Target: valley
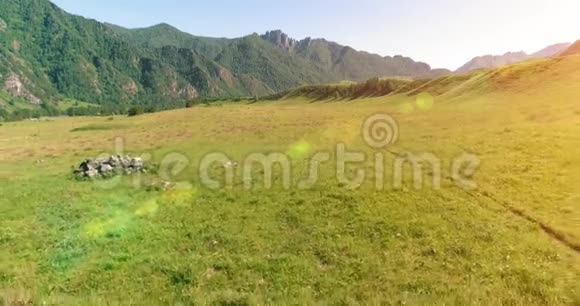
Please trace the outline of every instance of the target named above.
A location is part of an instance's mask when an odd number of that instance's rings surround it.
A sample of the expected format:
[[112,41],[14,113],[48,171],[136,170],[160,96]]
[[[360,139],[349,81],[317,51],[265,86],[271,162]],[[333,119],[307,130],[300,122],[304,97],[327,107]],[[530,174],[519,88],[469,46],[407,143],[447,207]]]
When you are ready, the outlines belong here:
[[[528,20],[536,8],[531,2],[510,12],[510,3],[491,5],[388,3],[335,3],[321,7],[319,3],[291,3],[304,9],[297,12],[283,3],[251,5],[252,0],[216,7],[214,3],[113,2],[26,0],[0,0],[0,305],[546,305],[580,305],[580,42],[553,44],[541,49],[542,41],[567,41],[570,27],[557,27],[564,35],[547,30],[571,19],[546,19],[539,28]],[[414,55],[378,55],[323,38],[295,39],[281,30],[246,31],[249,24],[260,30],[291,26],[291,33],[324,33],[377,50]],[[417,59],[423,57],[458,67],[457,57],[497,53],[497,49],[518,50],[516,42],[536,50],[477,56],[456,70],[436,67]],[[185,25],[192,33],[243,33],[223,38],[194,35],[158,20],[162,10],[173,24]],[[62,10],[56,3],[90,13],[91,19]],[[503,35],[512,24],[518,24],[517,35]],[[121,20],[124,26],[98,20]]]
[[[578,304],[580,227],[578,222],[579,160],[580,109],[577,104],[580,56],[532,62],[410,85],[384,97],[312,96],[312,90],[293,92],[271,101],[228,101],[134,117],[98,117],[64,118],[6,123],[0,128],[1,221],[0,282],[5,296],[61,304],[116,304],[139,303],[154,299],[161,303],[234,303],[239,304],[381,302],[419,304],[441,301],[463,304]],[[473,177],[478,188],[466,191],[445,178],[437,191],[429,184],[432,173],[424,172],[426,185],[417,191],[411,177],[405,177],[403,188],[394,188],[388,178],[384,191],[375,189],[373,181],[366,181],[358,189],[348,190],[335,179],[332,163],[320,167],[321,180],[310,189],[283,188],[280,171],[273,171],[273,188],[262,187],[263,173],[256,168],[256,188],[249,191],[243,188],[241,173],[237,170],[232,189],[208,189],[199,179],[199,164],[205,154],[220,151],[236,162],[254,152],[289,152],[296,180],[303,177],[308,158],[317,152],[332,151],[341,142],[351,151],[375,153],[360,137],[361,123],[375,113],[388,113],[399,122],[399,141],[385,151],[388,162],[397,156],[387,152],[433,153],[446,163],[462,152],[474,153],[481,162]],[[127,177],[111,187],[106,182],[76,181],[69,170],[82,159],[103,154],[114,154],[119,137],[125,154],[150,156],[153,162],[160,163],[168,156],[177,156],[168,173],[151,173],[139,178]],[[211,173],[219,182],[225,168],[217,164]],[[159,180],[170,180],[175,186],[168,189],[155,187]],[[357,166],[372,169],[372,159]],[[385,167],[385,178],[393,177],[392,168]],[[446,165],[442,177],[450,175]],[[423,102],[430,96],[434,103]]]

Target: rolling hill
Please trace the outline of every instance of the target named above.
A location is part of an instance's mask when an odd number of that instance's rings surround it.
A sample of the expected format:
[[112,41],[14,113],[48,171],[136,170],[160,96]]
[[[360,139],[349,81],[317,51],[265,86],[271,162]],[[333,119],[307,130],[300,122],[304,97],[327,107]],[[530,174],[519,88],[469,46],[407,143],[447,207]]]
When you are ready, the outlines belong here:
[[579,54],[580,54],[580,40],[578,40],[563,52],[559,55],[564,56],[572,55]]
[[180,48],[193,49],[209,58],[215,58],[233,39],[203,37],[199,37],[183,32],[168,24],[162,23],[151,27],[138,29],[129,29],[109,23],[105,23],[106,26],[112,29],[129,41],[135,44],[151,48],[161,48],[167,46],[174,46]]
[[345,83],[326,85],[311,85],[299,87],[264,98],[264,100],[280,100],[301,97],[316,101],[356,100],[355,99],[400,96],[413,97],[426,92],[431,96],[442,99],[466,98],[472,96],[496,94],[506,92],[522,92],[526,93],[538,91],[545,87],[547,91],[552,91],[553,84],[564,84],[569,88],[578,79],[578,75],[574,70],[580,66],[580,57],[575,54],[571,54],[534,61],[517,63],[489,69],[480,69],[462,74],[447,75],[428,79],[383,78],[385,79],[374,78],[365,82],[355,83]]

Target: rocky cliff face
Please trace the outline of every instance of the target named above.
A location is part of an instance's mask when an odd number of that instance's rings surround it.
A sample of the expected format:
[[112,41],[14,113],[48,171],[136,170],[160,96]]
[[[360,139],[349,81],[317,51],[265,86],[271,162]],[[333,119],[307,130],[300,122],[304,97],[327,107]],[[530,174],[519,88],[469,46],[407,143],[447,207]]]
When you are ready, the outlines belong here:
[[21,79],[18,75],[14,73],[10,73],[6,79],[4,83],[4,90],[13,97],[17,97],[22,98],[34,104],[39,104],[42,102],[38,98],[33,95],[26,89],[24,84]]
[[180,89],[179,93],[179,97],[186,99],[193,99],[197,97],[198,97],[198,91],[193,86],[188,84],[184,88]]
[[285,33],[280,30],[275,30],[273,31],[269,31],[265,34],[260,36],[262,37],[261,38],[271,43],[280,48],[288,51],[292,50],[295,46],[297,42],[297,41],[291,38]]
[[450,73],[446,70],[432,70],[429,65],[421,62],[417,62],[410,58],[399,55],[393,56],[383,56],[353,49],[353,48],[323,39],[318,39],[306,38],[302,40],[296,40],[291,38],[280,30],[270,31],[260,37],[276,47],[285,51],[291,55],[305,61],[309,66],[319,71],[324,71],[330,76],[328,81],[338,81],[342,80],[359,81],[364,81],[374,77],[390,77],[394,76],[417,77],[429,75],[437,76],[441,74]]

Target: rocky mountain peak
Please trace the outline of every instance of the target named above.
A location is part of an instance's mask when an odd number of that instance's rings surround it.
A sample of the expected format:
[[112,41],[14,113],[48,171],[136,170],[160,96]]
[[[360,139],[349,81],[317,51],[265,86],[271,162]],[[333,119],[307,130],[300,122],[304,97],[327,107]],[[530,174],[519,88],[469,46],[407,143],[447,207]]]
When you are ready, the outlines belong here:
[[260,36],[262,37],[261,38],[273,44],[278,47],[288,51],[292,49],[293,49],[297,42],[297,41],[291,38],[285,33],[280,30],[272,30],[274,31],[269,31],[265,34]]

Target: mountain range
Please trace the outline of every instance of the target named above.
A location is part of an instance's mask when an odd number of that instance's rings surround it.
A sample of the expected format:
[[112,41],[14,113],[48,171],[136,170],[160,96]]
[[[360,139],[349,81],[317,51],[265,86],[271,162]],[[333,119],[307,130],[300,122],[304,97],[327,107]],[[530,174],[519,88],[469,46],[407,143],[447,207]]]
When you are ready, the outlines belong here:
[[503,55],[491,55],[479,56],[474,58],[455,71],[455,73],[460,74],[479,69],[484,69],[502,66],[533,59],[548,58],[557,55],[567,49],[572,44],[568,43],[559,43],[547,47],[532,54],[528,54],[524,51],[514,52],[508,52]]
[[244,37],[231,39],[193,36],[166,24],[140,29],[128,29],[69,14],[47,0],[0,0],[0,86],[10,97],[38,104],[64,98],[74,99],[104,105],[169,104],[198,97],[260,96],[282,91],[301,85],[338,82],[342,80],[361,81],[374,77],[400,76],[405,77],[433,76],[450,72],[446,70],[434,70],[428,65],[403,56],[385,57],[361,51],[322,39],[293,40],[281,31],[271,31],[263,35],[253,34]]
[[[130,29],[69,14],[47,0],[0,0],[0,107],[0,111],[11,105],[34,104],[45,106],[66,99],[87,102],[122,111],[133,105],[154,106],[158,109],[171,108],[198,97],[232,97],[269,95],[304,85],[335,83],[345,80],[358,82],[377,77],[432,78],[453,73],[446,69],[433,69],[427,64],[400,55],[384,56],[361,51],[323,39],[306,38],[297,41],[278,29],[261,35],[256,33],[238,38],[214,38],[190,35],[165,23],[142,29]],[[547,57],[562,53],[570,44],[558,44],[529,55],[523,52],[494,56],[477,57],[455,72],[460,73],[482,68],[489,68],[535,58]]]

